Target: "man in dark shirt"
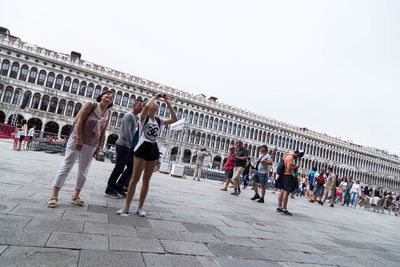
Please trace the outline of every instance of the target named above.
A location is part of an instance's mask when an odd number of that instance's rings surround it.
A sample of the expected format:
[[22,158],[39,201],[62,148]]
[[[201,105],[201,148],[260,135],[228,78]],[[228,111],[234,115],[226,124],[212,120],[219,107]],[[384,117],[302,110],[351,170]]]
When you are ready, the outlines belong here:
[[236,144],[237,149],[236,151],[236,155],[232,157],[235,161],[235,167],[234,167],[232,179],[234,183],[234,192],[230,194],[234,195],[238,195],[241,193],[240,188],[240,177],[242,174],[246,165],[246,162],[248,158],[248,150],[243,146],[243,142],[241,141],[237,141]]

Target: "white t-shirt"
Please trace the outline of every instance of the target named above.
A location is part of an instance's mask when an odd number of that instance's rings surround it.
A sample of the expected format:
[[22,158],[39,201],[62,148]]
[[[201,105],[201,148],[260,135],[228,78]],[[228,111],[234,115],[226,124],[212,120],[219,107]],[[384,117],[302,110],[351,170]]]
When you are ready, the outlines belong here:
[[28,127],[27,124],[24,124],[22,128],[21,133],[20,135],[25,136],[27,136],[27,131]]
[[20,138],[21,134],[22,131],[18,130],[16,130],[14,137],[15,138]]
[[34,128],[30,128],[29,131],[28,136],[33,137],[34,137]]
[[158,124],[156,118],[153,122],[150,117],[147,122],[148,123],[145,123],[146,119],[145,117],[144,121],[139,121],[139,140],[136,146],[134,151],[136,151],[140,146],[143,142],[157,143],[158,142],[158,138],[161,132],[164,127],[164,120],[160,119],[160,127]]

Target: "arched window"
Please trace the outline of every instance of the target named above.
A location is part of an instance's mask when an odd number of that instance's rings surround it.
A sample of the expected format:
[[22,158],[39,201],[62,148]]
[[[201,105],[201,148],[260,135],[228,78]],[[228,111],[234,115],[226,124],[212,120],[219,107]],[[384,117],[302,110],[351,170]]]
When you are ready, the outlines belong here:
[[249,137],[250,130],[248,126],[246,129],[246,138],[250,138]]
[[84,96],[86,91],[87,83],[84,81],[82,81],[80,85],[78,94],[82,96]]
[[237,132],[237,136],[240,136],[241,134],[241,125],[238,125]]
[[0,85],[0,101],[1,101],[4,89],[3,91],[4,86],[1,84]]
[[244,137],[245,135],[246,128],[244,125],[242,128],[241,137]]
[[194,143],[195,136],[195,132],[193,130],[190,136],[190,143]]
[[199,144],[200,140],[200,134],[199,131],[196,135],[196,137],[195,144]]
[[211,116],[209,121],[208,128],[210,129],[214,128],[213,127],[214,118],[212,117]]
[[220,137],[217,137],[216,142],[215,148],[218,149],[219,149],[220,145]]
[[183,109],[181,108],[179,108],[177,114],[177,116],[178,120],[182,118],[183,113]]
[[40,106],[40,110],[44,111],[48,111],[47,110],[49,103],[49,96],[45,95],[42,97],[42,101]]
[[129,97],[129,94],[125,93],[122,100],[122,104],[121,105],[125,107],[127,106]]
[[10,74],[10,78],[17,78],[17,77],[19,70],[19,64],[18,62],[14,62],[12,65]]
[[105,92],[109,90],[107,87],[104,87],[102,91]]
[[161,104],[159,111],[159,116],[164,116],[165,112],[165,104],[163,104],[165,103]]
[[204,122],[203,125],[206,129],[208,126],[208,120],[209,118],[207,114],[204,118]]
[[226,133],[227,131],[227,123],[228,125],[227,121],[224,121],[223,128],[223,132]]
[[225,144],[225,140],[223,137],[221,140],[220,146],[221,150],[224,150]]
[[57,114],[62,115],[64,114],[65,106],[66,106],[66,102],[63,98],[62,100],[60,100],[58,107]]
[[211,148],[214,148],[215,142],[215,136],[212,136],[211,141]]
[[1,70],[1,75],[8,76],[8,72],[10,68],[10,61],[8,60],[3,60]]
[[187,118],[188,116],[188,110],[184,110],[183,114],[183,118]]
[[207,135],[206,140],[206,146],[209,147],[210,147],[210,135]]
[[92,98],[94,88],[94,84],[93,83],[89,83],[88,88],[86,93],[86,97],[91,98]]
[[12,104],[17,104],[19,96],[21,95],[22,91],[20,88],[17,88],[14,93],[14,95],[13,99]]
[[82,106],[82,104],[78,103],[75,105],[74,112],[73,118],[74,116],[75,118],[78,114]]
[[166,108],[165,117],[168,118],[170,117],[170,112],[169,108]]
[[56,111],[58,100],[56,97],[53,97],[50,102],[49,112],[55,113]]
[[189,113],[188,122],[191,123],[192,123],[193,117],[193,112],[191,112]]
[[26,81],[26,80],[28,73],[29,67],[27,65],[23,65],[21,68],[20,74],[19,76],[19,80]]
[[67,106],[65,116],[72,116],[73,111],[74,107],[74,102],[70,101],[69,101]]
[[204,118],[202,113],[199,117],[199,121],[198,124],[201,128],[203,124],[203,118]]
[[10,86],[6,88],[3,98],[3,102],[8,103],[10,103],[12,98],[13,94],[14,91],[12,87],[10,87]]
[[36,109],[40,108],[39,107],[40,99],[41,99],[41,95],[39,93],[35,93],[33,97],[32,104],[31,103],[31,108]]
[[198,121],[198,116],[200,115],[196,112],[194,115],[193,122],[194,125],[197,125]]
[[63,76],[60,74],[58,75],[57,75],[55,83],[55,87],[53,88],[60,90],[62,85],[63,80]]
[[44,85],[46,77],[46,71],[42,70],[39,72],[39,76],[37,82],[38,85]]
[[63,91],[68,92],[69,92],[69,91],[71,84],[71,79],[70,77],[66,77],[64,82]]
[[117,119],[118,115],[116,112],[113,112],[111,117],[110,124],[111,126],[115,126],[116,124]]
[[235,124],[233,124],[232,129],[232,134],[235,135],[236,135],[236,133],[237,125]]
[[121,127],[121,125],[122,119],[124,115],[125,114],[121,113],[118,118],[117,125],[117,127]]
[[71,89],[70,93],[76,94],[78,89],[79,83],[80,82],[76,79],[74,79],[72,83]]
[[228,133],[231,134],[232,130],[232,125],[231,121],[228,125]]
[[221,131],[222,131],[223,126],[223,122],[221,119],[219,122],[218,130]]
[[218,120],[219,119],[215,118],[214,123],[213,130],[217,130],[218,128]]
[[121,103],[122,96],[122,92],[120,91],[118,91],[117,95],[116,93],[114,104],[116,105],[120,105]]
[[99,85],[97,85],[94,92],[93,98],[96,99],[101,93],[101,86]]
[[205,134],[202,134],[201,136],[200,145],[203,146],[205,145]]
[[116,93],[114,89],[110,89],[112,90],[109,90],[115,97]]
[[33,67],[34,68],[31,68],[28,80],[28,82],[33,83],[37,82],[36,81],[37,73],[37,68]]
[[135,100],[135,95],[131,95],[129,101],[128,107],[131,108],[132,108]]
[[46,85],[46,87],[51,88],[53,87],[54,82],[55,78],[55,74],[52,72],[51,71],[48,75]]

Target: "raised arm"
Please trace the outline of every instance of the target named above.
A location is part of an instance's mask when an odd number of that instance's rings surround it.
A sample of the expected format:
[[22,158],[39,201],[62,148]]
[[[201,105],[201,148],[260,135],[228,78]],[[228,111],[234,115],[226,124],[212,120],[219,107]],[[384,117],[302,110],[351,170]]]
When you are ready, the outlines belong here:
[[164,125],[168,125],[173,123],[177,121],[178,120],[175,112],[170,102],[170,99],[166,94],[164,98],[168,108],[170,110],[171,118],[168,119],[164,121]]
[[140,121],[143,122],[148,114],[148,112],[151,106],[154,102],[157,99],[163,94],[159,93],[155,95],[149,100],[148,101],[144,107],[141,113],[140,117]]

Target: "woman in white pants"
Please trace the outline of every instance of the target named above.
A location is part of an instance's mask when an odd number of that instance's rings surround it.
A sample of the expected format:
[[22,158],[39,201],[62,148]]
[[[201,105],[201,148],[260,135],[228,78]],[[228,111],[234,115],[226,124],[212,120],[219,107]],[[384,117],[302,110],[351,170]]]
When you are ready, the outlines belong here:
[[48,203],[48,208],[55,208],[57,204],[59,191],[64,184],[67,177],[79,156],[79,164],[77,181],[74,193],[70,202],[78,206],[83,206],[84,202],[80,200],[79,194],[85,183],[92,159],[98,155],[103,142],[105,133],[109,120],[109,114],[108,109],[113,106],[114,93],[107,91],[99,95],[96,100],[99,103],[86,103],[79,112],[75,120],[75,127],[68,141],[64,160],[58,172],[53,185],[53,193],[49,202]]

